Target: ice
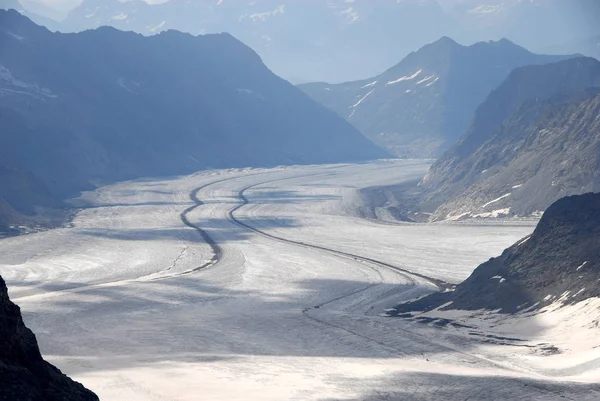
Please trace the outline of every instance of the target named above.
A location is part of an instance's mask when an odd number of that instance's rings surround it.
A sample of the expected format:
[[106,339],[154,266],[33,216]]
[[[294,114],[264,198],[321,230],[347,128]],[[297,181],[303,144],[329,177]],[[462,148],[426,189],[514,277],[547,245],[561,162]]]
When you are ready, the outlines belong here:
[[260,21],[261,22],[265,22],[269,19],[279,14],[285,13],[285,5],[280,5],[273,10],[266,12],[261,13],[245,14],[239,17],[239,21],[243,21],[247,16],[254,22]]
[[457,221],[463,218],[463,217],[470,216],[471,214],[470,210],[469,212],[465,212],[460,214],[453,214],[457,212],[452,212],[446,216],[446,220],[449,221]]
[[585,266],[588,262],[589,261],[586,261],[578,267],[577,266],[576,271],[578,271]]
[[12,86],[12,88],[0,87],[0,91],[3,91],[18,94],[24,94],[41,100],[45,100],[45,98],[55,98],[58,96],[54,94],[48,89],[41,87],[34,83],[26,82],[19,79],[15,78],[10,70],[4,66],[0,64],[0,86],[3,82],[6,84]]
[[7,32],[8,35],[19,41],[24,41],[25,39],[25,37],[15,34],[11,32]]
[[436,75],[432,75],[427,77],[426,77],[416,83],[416,85],[418,85],[426,82],[436,77],[434,76]]
[[148,29],[149,31],[154,33],[161,30],[166,24],[166,21],[161,21],[160,23],[154,26],[149,26]]
[[435,79],[427,84],[426,83],[426,87],[429,87],[433,85],[437,82],[439,81],[439,77],[436,77]]
[[345,16],[350,23],[353,23],[359,20],[359,15],[357,11],[352,7],[349,7],[342,11],[341,10],[341,15]]
[[481,208],[485,208],[490,205],[508,197],[511,196],[511,193],[507,193],[483,205]]
[[85,18],[89,18],[88,19],[93,17],[101,7],[102,6],[97,6],[94,10],[94,11],[90,13],[85,15]]
[[409,80],[412,80],[416,78],[422,73],[422,69],[419,69],[418,71],[413,74],[409,76],[403,76],[395,80],[389,81],[388,81],[386,85],[392,85],[401,82]]
[[[459,329],[444,330],[403,319],[380,316],[399,302],[424,295],[436,289],[429,280],[405,272],[416,272],[455,283],[467,278],[474,268],[533,231],[533,226],[504,225],[383,223],[360,218],[360,188],[418,181],[428,171],[428,163],[416,160],[386,160],[373,163],[209,171],[167,179],[143,179],[111,185],[84,194],[72,203],[81,209],[71,227],[0,240],[0,272],[8,283],[11,298],[21,306],[26,323],[36,332],[44,356],[66,373],[95,391],[102,400],[130,401],[163,400],[444,400],[480,399],[482,387],[496,399],[559,400],[564,395],[572,399],[597,399],[598,393],[587,385],[576,385],[573,381],[593,381],[597,378],[589,369],[564,376],[544,376],[549,366],[558,369],[591,360],[593,355],[578,352],[594,344],[578,331],[573,339],[588,341],[546,365],[526,348],[498,346],[462,339]],[[199,187],[198,198],[203,201],[186,216],[218,243],[223,252],[218,262],[198,271],[215,253],[196,230],[182,224],[180,213],[194,205],[188,194]],[[591,309],[567,307],[570,314],[557,310],[553,318],[590,326],[594,316],[585,314]],[[532,345],[548,339],[528,319],[518,329],[529,328]],[[571,341],[568,330],[553,321],[566,342]],[[492,320],[478,319],[479,330],[486,329]],[[514,326],[499,320],[500,327],[509,332]],[[466,313],[448,311],[458,319]],[[386,262],[402,271],[375,262]],[[240,193],[249,201],[244,206]]]
[[476,214],[471,217],[475,218],[496,218],[509,215],[510,213],[511,208],[502,208],[504,209],[499,209],[489,212],[484,213]]
[[373,89],[370,91],[356,102],[355,104],[350,107],[351,108],[355,108],[359,106],[365,99],[373,93],[375,89]]
[[378,81],[374,81],[361,87],[361,89],[367,88],[375,85],[375,83],[376,85]]
[[480,16],[484,16],[490,14],[497,14],[501,13],[504,9],[504,3],[502,3],[498,5],[480,5],[468,10],[469,13],[474,14],[479,14]]

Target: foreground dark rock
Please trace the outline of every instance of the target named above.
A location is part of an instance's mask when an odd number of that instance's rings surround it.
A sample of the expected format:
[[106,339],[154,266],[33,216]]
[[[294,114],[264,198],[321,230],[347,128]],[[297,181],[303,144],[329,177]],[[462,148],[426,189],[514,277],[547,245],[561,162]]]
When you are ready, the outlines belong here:
[[477,268],[467,280],[457,286],[453,292],[435,293],[413,302],[401,305],[397,309],[396,314],[417,311],[427,311],[443,306],[442,310],[458,309],[463,310],[499,310],[503,313],[514,313],[527,308],[536,309],[557,301],[567,304],[579,302],[592,297],[600,297],[600,194],[589,194],[567,197],[556,202],[548,208],[533,234],[504,251],[501,256],[491,259]]
[[79,383],[72,380],[62,373],[55,367],[43,360],[34,333],[24,325],[19,307],[10,301],[4,280],[0,276],[0,401],[96,401],[98,397]]

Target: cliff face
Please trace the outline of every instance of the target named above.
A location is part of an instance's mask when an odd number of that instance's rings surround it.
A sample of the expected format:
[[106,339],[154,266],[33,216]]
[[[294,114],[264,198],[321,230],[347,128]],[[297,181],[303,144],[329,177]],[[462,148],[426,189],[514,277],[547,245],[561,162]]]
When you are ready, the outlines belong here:
[[454,292],[436,293],[411,303],[401,305],[397,311],[401,312],[430,310],[445,305],[442,309],[476,310],[480,309],[499,310],[504,313],[513,313],[526,308],[539,309],[546,305],[557,301],[566,304],[579,302],[589,298],[600,296],[600,194],[589,194],[561,198],[549,207],[531,236],[520,241],[503,252],[501,256],[493,258],[479,266],[467,280],[457,286]]
[[10,301],[5,283],[0,276],[0,401],[90,401],[99,400],[96,395],[62,373],[55,367],[43,360],[35,336],[31,330],[24,325],[19,307]]
[[546,209],[551,203],[565,196],[598,191],[597,143],[598,139],[598,114],[600,78],[600,62],[590,58],[576,58],[560,62],[539,66],[529,66],[517,69],[479,106],[469,129],[457,144],[436,161],[420,185],[426,201],[436,209],[432,220],[454,219],[458,216],[492,217],[496,214],[511,215],[526,215]]
[[528,216],[545,209],[555,201],[565,196],[600,191],[600,92],[596,89],[568,94],[562,94],[548,101],[530,101],[504,122],[497,134],[469,156],[454,174],[463,176],[460,184],[464,186],[451,199],[440,206],[431,217],[436,220],[463,215],[481,217],[490,217],[500,212],[507,215]]

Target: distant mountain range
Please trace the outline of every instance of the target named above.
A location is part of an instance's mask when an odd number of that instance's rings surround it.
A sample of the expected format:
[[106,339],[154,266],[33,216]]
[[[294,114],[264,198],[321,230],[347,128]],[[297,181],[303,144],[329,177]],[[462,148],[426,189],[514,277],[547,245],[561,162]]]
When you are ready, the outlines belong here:
[[591,191],[600,191],[600,62],[592,58],[575,58],[547,65],[523,67],[515,70],[478,108],[470,128],[456,145],[436,161],[420,185],[425,194],[423,202],[437,206],[432,216],[432,220],[455,219],[470,217],[527,216],[544,210],[553,202],[561,197]]
[[505,39],[495,42],[483,42],[470,46],[462,46],[449,38],[445,37],[409,55],[398,64],[381,74],[369,79],[334,85],[323,83],[315,83],[298,85],[305,93],[345,118],[374,142],[400,157],[436,157],[453,145],[467,129],[477,107],[515,68],[527,65],[550,63],[570,57],[537,55]]
[[[143,176],[181,174],[208,168],[271,166],[286,164],[327,163],[365,160],[389,156],[386,152],[376,147],[348,123],[269,71],[254,52],[227,33],[196,37],[171,30],[152,37],[105,28],[74,34],[54,34],[14,11],[0,11],[0,108],[3,132],[0,138],[0,164],[10,169],[33,173],[55,197],[68,196],[105,182]],[[11,203],[8,193],[13,189],[2,187],[0,197]]]
[[[65,32],[72,32],[107,25],[148,35],[171,29],[195,34],[229,32],[258,52],[270,68],[287,79],[304,82],[314,81],[341,82],[372,76],[397,62],[410,52],[445,35],[455,38],[463,43],[472,43],[484,40],[497,40],[504,37],[535,51],[541,51],[557,45],[600,34],[596,23],[600,18],[600,4],[594,0],[447,0],[352,0],[305,1],[301,0],[199,0],[193,1],[171,0],[161,4],[150,5],[142,0],[121,1],[117,0],[85,0],[58,24],[49,18],[58,18],[57,14],[34,0],[21,0],[22,6],[15,5],[18,0],[0,0],[0,7],[23,8],[34,21]],[[560,53],[573,53],[580,50],[564,49]]]
[[502,313],[514,313],[524,310],[539,310],[552,303],[572,304],[600,296],[600,287],[596,284],[600,278],[600,194],[587,194],[563,198],[554,203],[547,209],[532,235],[521,240],[503,252],[501,256],[493,258],[476,268],[469,278],[457,286],[454,291],[433,294],[412,302],[399,306],[395,313],[411,313],[439,308],[443,310],[479,310],[483,309],[500,311]]

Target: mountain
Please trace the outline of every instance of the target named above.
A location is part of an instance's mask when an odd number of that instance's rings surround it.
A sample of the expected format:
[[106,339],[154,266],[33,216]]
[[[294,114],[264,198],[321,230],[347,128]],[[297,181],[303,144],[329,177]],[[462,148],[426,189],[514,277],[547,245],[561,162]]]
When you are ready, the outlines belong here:
[[0,400],[33,400],[56,401],[97,401],[98,397],[79,383],[75,382],[63,374],[55,367],[43,360],[34,334],[24,325],[19,307],[10,301],[4,280],[0,276]]
[[[413,50],[444,36],[451,36],[463,43],[473,43],[485,40],[498,40],[504,37],[539,52],[557,44],[597,34],[596,22],[600,17],[600,8],[595,0],[442,0],[338,0],[316,1],[290,0],[198,0],[191,1],[171,0],[157,5],[140,0],[85,0],[64,19],[64,10],[59,3],[42,3],[38,0],[19,0],[27,12],[46,17],[45,23],[36,17],[34,21],[47,25],[52,30],[71,32],[97,28],[105,25],[149,35],[170,29],[196,34],[229,32],[257,51],[269,67],[287,79],[295,78],[295,83],[316,81],[343,82],[372,76],[393,64]],[[572,53],[572,50],[558,54]]]
[[185,1],[173,0],[160,4],[151,5],[141,0],[122,2],[115,0],[84,0],[80,6],[72,11],[62,25],[62,31],[77,31],[106,25],[150,35],[169,29],[174,29],[195,34],[227,32],[238,38],[259,53],[269,67],[286,78],[296,77],[303,81],[327,78],[338,82],[360,76],[367,76],[390,65],[397,60],[397,54],[406,54],[411,50],[442,35],[452,23],[435,0],[406,1],[386,0],[356,0],[349,2],[342,0],[317,1],[275,0],[239,1],[235,0],[209,1]]
[[[455,2],[449,7],[448,12],[459,22],[464,31],[461,37],[470,38],[475,37],[500,38],[505,37],[530,49],[537,52],[543,52],[551,45],[571,41],[577,38],[590,36],[597,33],[597,22],[600,18],[600,3],[595,0],[507,0],[503,1],[493,0],[462,0]],[[570,48],[561,50],[558,54],[567,54],[579,52]]]
[[0,164],[30,171],[44,183],[53,195],[67,196],[104,182],[146,176],[182,174],[209,168],[264,166],[368,160],[388,156],[341,118],[313,101],[292,85],[270,72],[254,52],[228,34],[194,36],[174,31],[168,31],[152,37],[106,28],[74,34],[56,34],[38,26],[14,11],[0,11],[0,108],[4,131],[0,139]]
[[61,223],[64,215],[62,202],[51,194],[42,182],[29,172],[0,165],[0,236],[24,231],[24,227],[31,228],[53,226]]
[[600,125],[599,114],[600,62],[594,59],[581,57],[541,66],[527,66],[515,70],[478,108],[470,128],[456,145],[436,161],[420,184],[427,203],[439,206],[432,216],[432,220],[453,219],[470,216],[491,217],[499,215],[527,215],[543,210],[558,198],[583,192],[600,190]]
[[[151,5],[141,0],[120,1],[116,0],[84,0],[60,25],[60,31],[71,32],[96,28],[105,25],[149,35],[169,29],[174,29],[194,34],[229,32],[257,51],[269,67],[289,80],[294,77],[299,81],[314,81],[343,82],[371,76],[393,64],[413,50],[444,36],[455,37],[466,44],[505,37],[539,52],[549,46],[594,34],[599,7],[595,0],[459,0],[377,0],[337,0],[319,1],[287,0],[236,0],[188,1],[174,0]],[[61,19],[32,0],[21,0],[26,10],[55,19]]]
[[453,292],[436,293],[399,307],[397,313],[430,310],[441,307],[441,310],[455,309],[466,310],[498,310],[503,313],[514,313],[527,308],[540,309],[552,303],[570,304],[600,296],[600,241],[600,194],[589,193],[582,195],[565,197],[552,204],[544,214],[532,235],[520,241],[504,251],[500,257],[493,258],[476,268],[469,278],[457,286]]
[[[30,0],[0,0],[0,10],[10,10],[12,9],[19,12],[36,23],[44,26],[53,31],[57,31],[60,27],[60,23],[53,19],[38,13],[51,9],[48,7]],[[50,10],[45,13],[53,14]]]
[[600,60],[600,34],[597,35],[581,38],[566,42],[561,42],[561,44],[549,47],[547,50],[550,53],[559,54],[565,51],[570,52],[576,52]]
[[536,55],[507,40],[495,42],[483,42],[470,46],[462,46],[449,38],[445,37],[407,56],[398,64],[379,75],[369,79],[334,85],[319,83],[299,85],[302,90],[314,99],[344,117],[370,139],[400,157],[435,157],[455,143],[466,130],[477,107],[509,74],[513,69],[525,65],[550,63],[567,57]]

